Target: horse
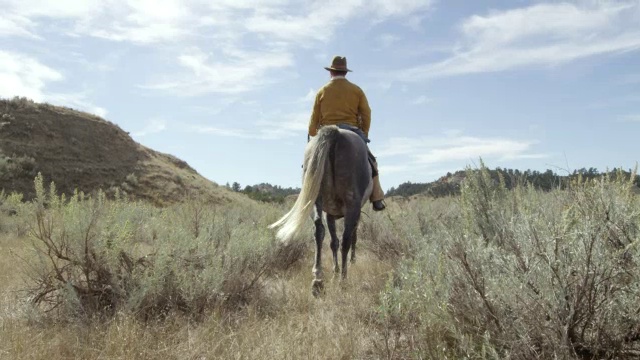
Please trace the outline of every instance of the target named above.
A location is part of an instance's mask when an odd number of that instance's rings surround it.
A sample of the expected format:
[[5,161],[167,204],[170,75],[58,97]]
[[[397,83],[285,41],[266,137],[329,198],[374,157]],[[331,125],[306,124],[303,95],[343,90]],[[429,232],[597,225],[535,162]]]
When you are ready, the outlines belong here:
[[[368,157],[368,148],[364,140],[354,132],[332,125],[322,127],[316,136],[309,141],[305,149],[303,170],[303,182],[299,196],[290,211],[275,223],[271,224],[269,228],[278,228],[277,237],[285,243],[302,235],[306,219],[312,218],[315,225],[316,254],[313,270],[312,294],[317,297],[324,290],[322,264],[322,245],[325,233],[322,217],[323,210],[326,214],[327,224],[330,233],[335,275],[341,271],[342,280],[347,278],[347,257],[351,249],[351,262],[355,264],[355,248],[357,240],[357,230],[362,208],[369,198],[373,189],[372,170]],[[342,264],[341,269],[338,260],[338,249],[341,243],[336,234],[336,220],[344,217],[344,229],[341,246]]]

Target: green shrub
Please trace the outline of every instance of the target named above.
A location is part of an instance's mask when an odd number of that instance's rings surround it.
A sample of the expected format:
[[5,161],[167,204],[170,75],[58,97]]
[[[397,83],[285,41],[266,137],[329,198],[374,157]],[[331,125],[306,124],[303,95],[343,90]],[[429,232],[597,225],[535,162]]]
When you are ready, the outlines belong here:
[[397,357],[432,358],[508,358],[519,359],[542,358],[620,358],[637,354],[640,347],[640,314],[638,307],[640,271],[637,266],[640,217],[638,198],[632,193],[633,181],[621,175],[586,181],[578,177],[567,190],[544,193],[526,185],[507,192],[503,182],[490,180],[484,168],[479,171],[469,171],[463,186],[458,210],[430,213],[432,229],[419,238],[418,253],[397,269],[381,297],[378,322],[383,336],[380,348]]
[[26,156],[16,156],[10,157],[3,155],[0,151],[0,181],[5,181],[13,179],[32,178],[36,175],[36,163],[34,158]]
[[275,247],[273,234],[266,227],[276,219],[276,212],[261,204],[229,205],[222,208],[193,200],[162,210],[140,202],[130,202],[116,195],[116,200],[108,200],[102,192],[90,198],[79,192],[68,199],[57,195],[53,184],[48,192],[43,188],[42,177],[38,176],[35,182],[37,195],[32,215],[35,222],[32,233],[39,262],[30,265],[33,284],[31,291],[33,302],[48,311],[55,310],[62,318],[110,316],[117,312],[134,314],[144,319],[156,318],[174,311],[196,317],[218,306],[238,306],[250,301],[259,294],[262,281],[271,271],[274,263],[295,262],[304,253]]
[[22,200],[23,198],[22,194],[12,193],[7,195],[3,190],[0,190],[0,233],[13,235],[19,237],[23,237],[27,235],[29,228],[29,223],[25,214],[28,213],[29,204],[25,204]]

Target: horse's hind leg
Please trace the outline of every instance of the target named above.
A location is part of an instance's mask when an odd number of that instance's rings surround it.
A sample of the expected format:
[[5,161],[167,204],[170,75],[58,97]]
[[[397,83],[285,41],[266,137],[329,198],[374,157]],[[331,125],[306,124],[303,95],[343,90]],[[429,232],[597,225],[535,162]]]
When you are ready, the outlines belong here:
[[327,214],[327,224],[331,238],[330,246],[333,254],[334,266],[334,271],[336,274],[339,273],[340,267],[339,269],[338,255],[339,243],[339,239],[336,233],[336,218],[332,215]]
[[351,259],[350,259],[352,264],[355,264],[356,260],[356,249],[357,237],[357,233],[358,223],[356,223],[352,235],[351,254]]
[[315,228],[316,253],[314,266],[313,269],[314,279],[312,283],[312,294],[317,297],[323,292],[324,287],[323,283],[322,258],[322,246],[325,233],[325,229],[322,220],[322,204],[320,198],[316,202],[313,217]]
[[347,274],[347,263],[348,253],[351,247],[353,238],[356,231],[360,215],[360,209],[355,207],[355,210],[348,212],[344,219],[344,231],[343,235],[341,252],[342,258],[342,278],[346,280]]

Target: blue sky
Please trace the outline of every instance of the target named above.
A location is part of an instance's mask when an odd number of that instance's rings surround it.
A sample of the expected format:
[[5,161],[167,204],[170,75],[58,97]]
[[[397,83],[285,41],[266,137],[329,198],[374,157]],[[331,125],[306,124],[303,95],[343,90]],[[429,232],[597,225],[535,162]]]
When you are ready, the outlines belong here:
[[560,171],[592,167],[602,170],[614,167],[633,168],[640,156],[640,1],[512,1],[358,0],[326,1],[260,0],[92,0],[78,1],[0,0],[0,97],[20,96],[95,113],[127,130],[141,144],[182,158],[207,178],[221,184],[237,181],[243,186],[264,182],[286,186],[299,186],[301,160],[314,93],[329,79],[324,68],[335,54],[345,55],[353,72],[347,78],[364,88],[372,108],[371,149],[379,158],[383,189],[408,181],[427,182],[476,162],[481,156],[488,166]]

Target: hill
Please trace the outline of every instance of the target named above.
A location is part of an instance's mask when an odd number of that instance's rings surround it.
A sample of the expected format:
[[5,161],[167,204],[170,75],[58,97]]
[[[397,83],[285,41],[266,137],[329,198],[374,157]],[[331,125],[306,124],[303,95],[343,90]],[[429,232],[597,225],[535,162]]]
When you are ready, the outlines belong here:
[[47,182],[54,181],[59,192],[70,194],[76,189],[88,193],[101,189],[112,195],[118,189],[122,190],[132,198],[146,200],[158,205],[163,205],[178,202],[187,197],[198,197],[208,201],[223,202],[246,198],[214,183],[201,176],[185,162],[171,155],[158,152],[138,144],[126,132],[116,125],[97,116],[63,107],[36,103],[23,97],[10,100],[0,99],[0,191],[24,193],[26,200],[34,196],[33,179],[39,171]]
[[[512,189],[518,184],[529,184],[538,189],[548,191],[558,188],[564,188],[569,181],[578,177],[589,179],[598,178],[604,176],[616,177],[620,173],[628,178],[632,173],[635,177],[636,190],[639,191],[640,177],[630,170],[616,169],[600,173],[596,168],[574,170],[572,173],[565,175],[558,174],[551,170],[547,170],[544,172],[533,170],[520,171],[520,170],[497,168],[493,170],[488,170],[491,177],[495,182],[502,181],[508,189]],[[396,187],[391,187],[385,196],[401,196],[408,197],[416,195],[426,195],[434,197],[440,197],[460,194],[461,186],[469,173],[461,170],[454,173],[448,173],[437,180],[432,182],[420,183],[405,182]]]
[[234,182],[233,185],[227,187],[234,191],[243,193],[253,200],[265,202],[271,202],[282,203],[291,196],[297,196],[300,192],[300,188],[285,188],[267,183],[261,183],[253,186],[249,185],[245,186],[242,191],[239,183]]

